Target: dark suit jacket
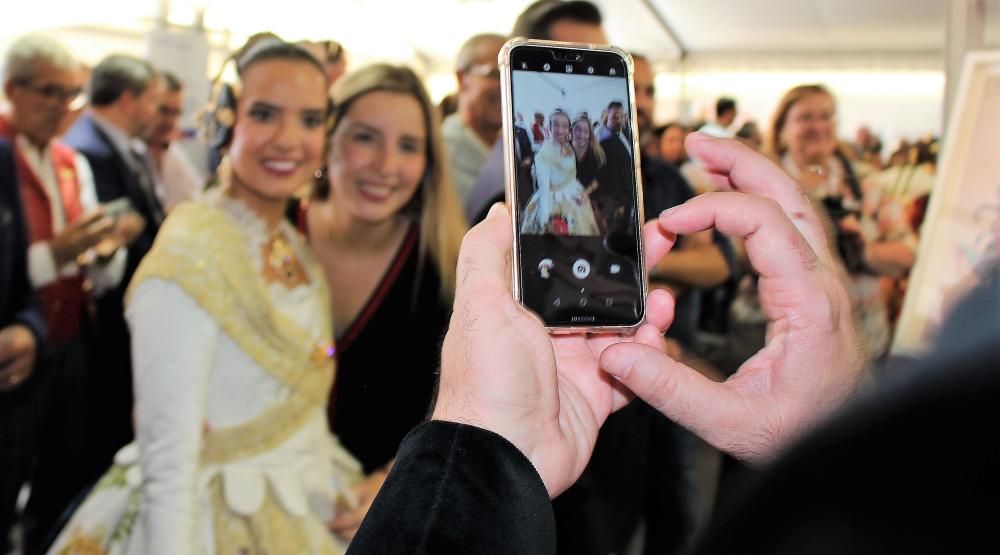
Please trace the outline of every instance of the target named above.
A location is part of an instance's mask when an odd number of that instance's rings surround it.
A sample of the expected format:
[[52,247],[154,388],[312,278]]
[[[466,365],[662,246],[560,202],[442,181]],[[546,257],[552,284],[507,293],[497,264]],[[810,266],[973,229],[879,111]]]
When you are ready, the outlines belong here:
[[[606,162],[597,175],[599,185],[592,195],[593,200],[601,207],[601,216],[606,220],[608,232],[620,231],[625,228],[627,234],[632,232],[631,226],[634,219],[634,213],[631,209],[635,181],[632,158],[622,141],[616,136],[611,136],[600,143],[606,155]],[[619,207],[625,207],[625,211],[619,212]]]
[[519,210],[523,210],[531,196],[535,190],[535,185],[531,173],[531,167],[522,167],[523,161],[533,161],[534,155],[532,148],[532,142],[527,131],[521,127],[515,125],[515,142],[520,153],[520,158],[514,161],[517,164],[515,173],[516,179],[518,200],[517,205]]
[[[715,517],[694,552],[702,554],[753,553],[914,553],[918,554],[996,552],[1000,546],[994,530],[1000,514],[1000,436],[996,429],[1000,404],[1000,276],[994,274],[948,321],[942,341],[931,357],[896,369],[891,379],[860,397],[797,444],[761,474],[740,500]],[[553,527],[549,501],[530,462],[499,435],[477,428],[433,421],[414,431],[403,443],[392,471],[350,548],[353,553],[411,552],[416,553],[502,553],[553,552]]]
[[66,133],[63,142],[81,153],[87,160],[94,177],[97,196],[100,202],[104,203],[126,196],[133,206],[146,221],[146,226],[142,234],[128,249],[128,263],[123,287],[127,284],[139,263],[151,247],[158,229],[154,214],[154,207],[150,205],[149,197],[142,191],[138,178],[116,149],[111,139],[97,125],[90,114],[84,114]]
[[29,281],[27,269],[27,255],[28,239],[19,190],[15,161],[12,146],[5,141],[0,140],[0,328],[16,323],[27,325],[34,334],[39,347],[45,336],[44,316],[39,302]]
[[84,463],[96,477],[108,467],[115,452],[133,438],[132,420],[133,396],[131,362],[131,341],[124,315],[124,296],[129,283],[139,264],[153,244],[158,228],[150,195],[142,191],[140,180],[115,147],[111,139],[97,125],[90,114],[85,114],[70,128],[63,141],[86,157],[93,173],[98,200],[104,203],[126,196],[136,211],[142,216],[146,223],[143,233],[128,246],[128,257],[123,279],[118,288],[107,292],[97,299],[97,318],[93,368],[88,377],[88,400],[94,415],[88,418],[88,427],[92,428],[88,455],[93,459]]

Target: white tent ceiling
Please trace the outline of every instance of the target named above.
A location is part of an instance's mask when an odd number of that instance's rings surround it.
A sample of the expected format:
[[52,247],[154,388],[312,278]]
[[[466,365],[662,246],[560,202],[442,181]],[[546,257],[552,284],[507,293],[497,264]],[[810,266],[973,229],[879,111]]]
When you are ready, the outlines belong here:
[[[614,43],[646,54],[666,68],[682,61],[687,68],[764,69],[778,67],[880,69],[936,69],[942,66],[948,0],[595,0],[605,14],[608,35]],[[286,0],[257,9],[240,0],[98,0],[82,3],[61,0],[34,0],[29,7],[6,15],[0,26],[0,47],[13,36],[30,30],[72,27],[78,29],[129,29],[139,34],[148,29],[160,6],[166,3],[173,23],[190,24],[195,10],[204,9],[207,28],[226,32],[236,42],[256,31],[270,29],[289,38],[334,38],[363,50],[362,58],[420,58],[426,69],[440,70],[449,65],[458,46],[470,35],[480,32],[508,33],[517,15],[532,0]],[[987,44],[1000,47],[1000,0],[980,0],[987,14],[986,31]]]
[[[645,0],[640,2],[660,23],[666,37],[673,37],[673,46],[656,50],[659,61],[682,60],[688,68],[764,69],[777,67],[790,68],[916,69],[940,69],[943,65],[948,5],[950,0]],[[988,45],[1000,46],[1000,0],[981,0],[986,14],[986,41]],[[627,26],[610,30],[627,37]]]
[[[849,130],[862,123],[870,123],[888,139],[940,131],[944,80],[947,16],[953,2],[975,2],[985,15],[984,34],[986,47],[1000,48],[1000,0],[594,0],[604,13],[606,32],[613,43],[651,57],[658,69],[658,117],[689,121],[709,114],[716,96],[730,93],[740,98],[741,114],[766,123],[777,98],[786,88],[802,82],[825,82],[835,91],[841,103],[842,128]],[[7,12],[0,22],[0,53],[16,35],[31,31],[49,32],[64,41],[82,60],[93,63],[111,51],[147,54],[147,35],[164,9],[171,27],[190,27],[201,10],[210,45],[208,68],[212,73],[227,53],[255,31],[271,30],[288,39],[335,39],[345,44],[353,67],[376,60],[410,64],[423,74],[435,99],[454,90],[453,59],[460,45],[473,34],[485,32],[508,33],[518,15],[532,0],[282,0],[257,6],[241,0],[32,0],[21,9]]]

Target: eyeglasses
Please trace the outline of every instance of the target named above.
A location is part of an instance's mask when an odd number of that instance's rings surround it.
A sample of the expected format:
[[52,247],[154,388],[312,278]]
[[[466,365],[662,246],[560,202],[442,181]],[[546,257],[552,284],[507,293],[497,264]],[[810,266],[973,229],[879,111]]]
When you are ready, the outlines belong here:
[[485,63],[483,64],[477,64],[470,66],[462,72],[483,77],[488,77],[498,79],[500,78],[500,69],[494,64]]
[[82,86],[71,89],[67,89],[52,83],[41,85],[33,84],[27,81],[19,81],[18,85],[30,90],[43,97],[49,100],[57,100],[63,103],[71,102],[81,96],[83,92]]

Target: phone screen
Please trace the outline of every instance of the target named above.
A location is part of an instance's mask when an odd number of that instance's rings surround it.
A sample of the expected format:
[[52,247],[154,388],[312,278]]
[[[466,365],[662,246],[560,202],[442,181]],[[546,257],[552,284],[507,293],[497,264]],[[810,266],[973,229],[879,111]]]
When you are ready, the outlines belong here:
[[632,111],[628,66],[624,58],[615,52],[530,45],[514,46],[510,54],[510,96],[513,133],[509,137],[514,167],[511,207],[515,215],[521,301],[552,327],[622,327],[637,325],[644,317],[643,276],[641,257],[639,185],[635,173]]

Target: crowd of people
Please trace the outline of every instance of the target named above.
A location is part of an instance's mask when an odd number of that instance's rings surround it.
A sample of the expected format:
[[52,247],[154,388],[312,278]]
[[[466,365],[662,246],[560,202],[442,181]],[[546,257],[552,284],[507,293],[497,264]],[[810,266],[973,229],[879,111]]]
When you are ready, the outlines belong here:
[[[291,43],[261,32],[234,54],[216,80],[204,115],[210,167],[196,168],[177,143],[184,83],[139,57],[114,54],[87,68],[63,45],[41,34],[20,37],[3,54],[4,111],[0,115],[0,246],[0,553],[7,553],[14,529],[23,553],[344,553],[360,532],[362,549],[391,552],[462,546],[470,550],[618,554],[639,542],[646,553],[675,553],[690,548],[718,496],[695,476],[705,460],[702,440],[730,466],[764,465],[855,392],[866,365],[886,359],[931,190],[938,146],[932,138],[904,145],[885,160],[871,130],[863,129],[852,144],[839,140],[835,94],[820,84],[798,85],[778,100],[771,128],[740,122],[737,99],[719,98],[712,122],[654,126],[654,75],[649,60],[634,52],[635,122],[622,100],[612,99],[598,113],[517,113],[513,150],[521,233],[597,236],[632,218],[621,195],[631,190],[633,145],[638,145],[650,282],[649,321],[634,337],[549,339],[535,318],[517,310],[502,280],[511,216],[494,205],[505,198],[498,53],[506,37],[488,34],[471,36],[456,55],[457,90],[450,103],[434,106],[420,77],[407,67],[381,64],[347,69],[344,49],[334,41]],[[482,427],[508,439],[515,452],[473,432],[463,453],[484,449],[461,473],[480,472],[507,496],[494,533],[463,533],[464,520],[414,540],[426,504],[439,477],[423,467],[440,454],[464,429],[420,425],[430,418],[476,425],[476,409],[503,406],[519,386],[485,372],[507,364],[521,372],[547,372],[571,359],[587,403],[578,429],[529,440],[501,415],[481,413]],[[662,396],[648,367],[678,365],[694,400],[711,404],[713,388],[760,389],[762,359],[795,355],[774,366],[788,369],[824,355],[832,374],[773,394],[795,397],[770,407],[760,398],[713,420]],[[510,36],[606,44],[600,10],[586,1],[538,0],[521,13]],[[784,329],[796,352],[775,354],[775,314],[812,321],[809,303],[789,308],[774,299],[779,265],[831,305],[826,338]],[[552,517],[530,524],[516,514],[539,496],[552,497]],[[504,504],[464,492],[447,512],[476,520],[476,504]],[[561,391],[523,389],[558,417]],[[768,234],[794,245],[796,264],[767,251]],[[545,450],[583,431],[572,460]],[[640,399],[631,402],[606,379],[593,379],[602,367]],[[465,241],[480,242],[475,255],[458,253],[470,224],[478,224]],[[634,339],[605,362],[601,351]],[[744,190],[743,205],[717,191]],[[494,542],[523,526],[506,547]],[[775,199],[778,213],[752,194]]]

